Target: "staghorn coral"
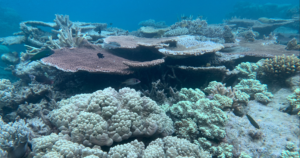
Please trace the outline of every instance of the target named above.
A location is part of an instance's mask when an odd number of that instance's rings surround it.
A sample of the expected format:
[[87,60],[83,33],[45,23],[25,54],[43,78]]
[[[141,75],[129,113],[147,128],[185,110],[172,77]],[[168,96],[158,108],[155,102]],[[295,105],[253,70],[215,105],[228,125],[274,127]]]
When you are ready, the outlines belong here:
[[265,84],[261,84],[259,80],[249,79],[243,79],[233,88],[235,88],[250,95],[251,98],[255,98],[256,100],[261,102],[263,103],[267,103],[271,101],[271,98],[273,98],[273,94],[269,92],[267,92],[267,85]]
[[300,88],[296,88],[298,89],[295,89],[293,94],[288,96],[287,99],[289,101],[290,105],[290,110],[291,108],[290,112],[292,113],[296,113],[298,112],[299,117],[300,115]]
[[120,142],[131,137],[136,137],[158,135],[166,136],[173,133],[173,124],[170,118],[168,118],[161,108],[153,101],[149,98],[145,97],[140,97],[140,93],[132,89],[126,88],[119,90],[119,93],[111,88],[106,88],[106,89],[95,92],[91,94],[85,94],[77,95],[65,100],[60,101],[57,105],[61,108],[52,111],[49,115],[50,120],[58,129],[64,133],[70,133],[72,141],[90,146],[92,145],[109,146],[114,142]]
[[290,76],[294,74],[298,71],[300,70],[300,60],[294,54],[290,56],[285,56],[284,54],[281,56],[276,56],[272,59],[266,59],[262,66],[263,70],[269,78],[270,77],[281,78],[285,78]]
[[164,138],[163,139],[159,138],[154,141],[151,142],[144,151],[144,153],[143,158],[149,158],[168,157],[188,157],[207,158],[212,156],[207,152],[206,152],[201,149],[196,145],[191,143],[187,140],[169,136]]

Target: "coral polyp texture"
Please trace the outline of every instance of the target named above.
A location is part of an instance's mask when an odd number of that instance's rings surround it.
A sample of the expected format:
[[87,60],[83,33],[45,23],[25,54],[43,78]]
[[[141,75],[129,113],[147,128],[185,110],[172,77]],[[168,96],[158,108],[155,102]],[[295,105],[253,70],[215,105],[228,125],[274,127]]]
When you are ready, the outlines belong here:
[[[184,99],[175,104],[170,107],[170,112],[173,117],[181,119],[181,121],[176,121],[175,125],[178,130],[176,131],[179,136],[185,138],[189,139],[197,137],[198,132],[202,136],[207,138],[214,139],[223,139],[226,134],[224,128],[226,123],[227,117],[224,112],[220,109],[221,105],[218,101],[208,99],[203,97],[203,92],[199,90],[193,91],[195,90],[190,89],[192,95],[189,95],[189,99],[187,100]],[[201,93],[197,97],[197,91]],[[180,132],[183,130],[189,130],[185,132]],[[192,101],[187,101],[190,99]]]
[[91,94],[83,94],[77,95],[65,100],[60,101],[57,105],[61,108],[52,111],[49,115],[50,120],[58,129],[64,133],[70,133],[72,141],[89,146],[95,145],[106,146],[111,146],[115,142],[120,142],[131,137],[148,137],[154,135],[159,135],[164,136],[171,135],[174,131],[172,121],[154,101],[149,98],[140,96],[141,93],[129,88],[124,88],[119,90],[119,92],[111,88],[106,88],[106,89],[95,92]]
[[296,88],[298,89],[295,89],[293,94],[288,96],[287,99],[290,104],[291,110],[293,113],[298,113],[299,117],[300,115],[300,88]]
[[263,70],[268,76],[272,76],[278,78],[285,78],[294,74],[298,71],[300,71],[300,59],[296,56],[294,54],[290,56],[285,56],[284,54],[280,56],[276,56],[272,59],[266,59],[264,63],[263,64]]
[[177,44],[175,48],[171,47],[159,49],[160,50],[158,51],[167,56],[174,57],[180,57],[197,56],[202,55],[206,53],[213,53],[222,49],[225,47],[221,44],[209,41],[201,42],[202,41],[197,41],[194,36],[179,36],[177,40]]
[[249,79],[243,79],[233,88],[235,88],[250,95],[251,98],[255,98],[255,100],[256,100],[263,103],[267,103],[271,101],[271,98],[273,98],[273,94],[272,93],[267,91],[267,85],[265,84],[261,84],[259,80]]

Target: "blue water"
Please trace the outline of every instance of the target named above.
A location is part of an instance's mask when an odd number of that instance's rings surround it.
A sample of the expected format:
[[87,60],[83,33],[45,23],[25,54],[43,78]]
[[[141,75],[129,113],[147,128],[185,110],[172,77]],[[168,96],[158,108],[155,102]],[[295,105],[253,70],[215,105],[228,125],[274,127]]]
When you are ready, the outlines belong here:
[[[240,0],[216,0],[212,1],[188,0],[183,1],[181,0],[153,0],[149,1],[133,0],[111,0],[107,1],[87,0],[19,0],[0,0],[0,5],[10,7],[16,10],[20,15],[23,20],[30,20],[51,21],[55,18],[54,14],[65,14],[70,15],[71,21],[98,22],[113,23],[113,26],[125,29],[131,31],[135,30],[139,28],[138,23],[141,21],[149,19],[154,19],[157,21],[166,21],[167,24],[170,25],[176,22],[178,17],[183,14],[188,16],[192,14],[195,18],[198,15],[202,15],[210,23],[221,23],[223,19],[227,18],[225,15],[232,11],[233,7]],[[273,3],[280,4],[295,4],[299,5],[299,0],[252,0],[247,2],[259,4]]]

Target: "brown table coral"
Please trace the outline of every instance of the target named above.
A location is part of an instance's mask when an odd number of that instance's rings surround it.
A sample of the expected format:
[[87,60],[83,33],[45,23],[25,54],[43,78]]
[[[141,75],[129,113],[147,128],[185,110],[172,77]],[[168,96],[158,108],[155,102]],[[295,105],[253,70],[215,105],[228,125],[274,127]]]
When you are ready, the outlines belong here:
[[99,73],[125,74],[133,73],[134,71],[128,70],[128,66],[125,65],[121,62],[129,60],[111,54],[106,50],[101,48],[91,44],[71,49],[67,48],[60,49],[56,49],[54,54],[41,60],[44,64],[48,65],[53,66],[63,71],[68,72],[76,72],[81,70],[84,71]]

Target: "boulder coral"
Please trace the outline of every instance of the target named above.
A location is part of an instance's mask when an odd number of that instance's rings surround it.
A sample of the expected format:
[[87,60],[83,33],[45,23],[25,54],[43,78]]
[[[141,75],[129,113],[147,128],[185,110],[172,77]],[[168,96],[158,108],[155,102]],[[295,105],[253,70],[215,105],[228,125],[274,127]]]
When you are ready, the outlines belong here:
[[141,97],[141,94],[133,89],[127,88],[122,88],[118,92],[112,88],[105,88],[107,89],[97,91],[90,94],[82,94],[76,95],[68,99],[63,100],[58,103],[59,109],[51,111],[48,116],[50,120],[62,133],[66,133],[71,135],[71,141],[83,144],[87,146],[97,145],[102,146],[111,146],[115,142],[120,142],[131,137],[148,137],[154,135],[166,136],[171,135],[174,131],[172,121],[154,101],[147,97]]

